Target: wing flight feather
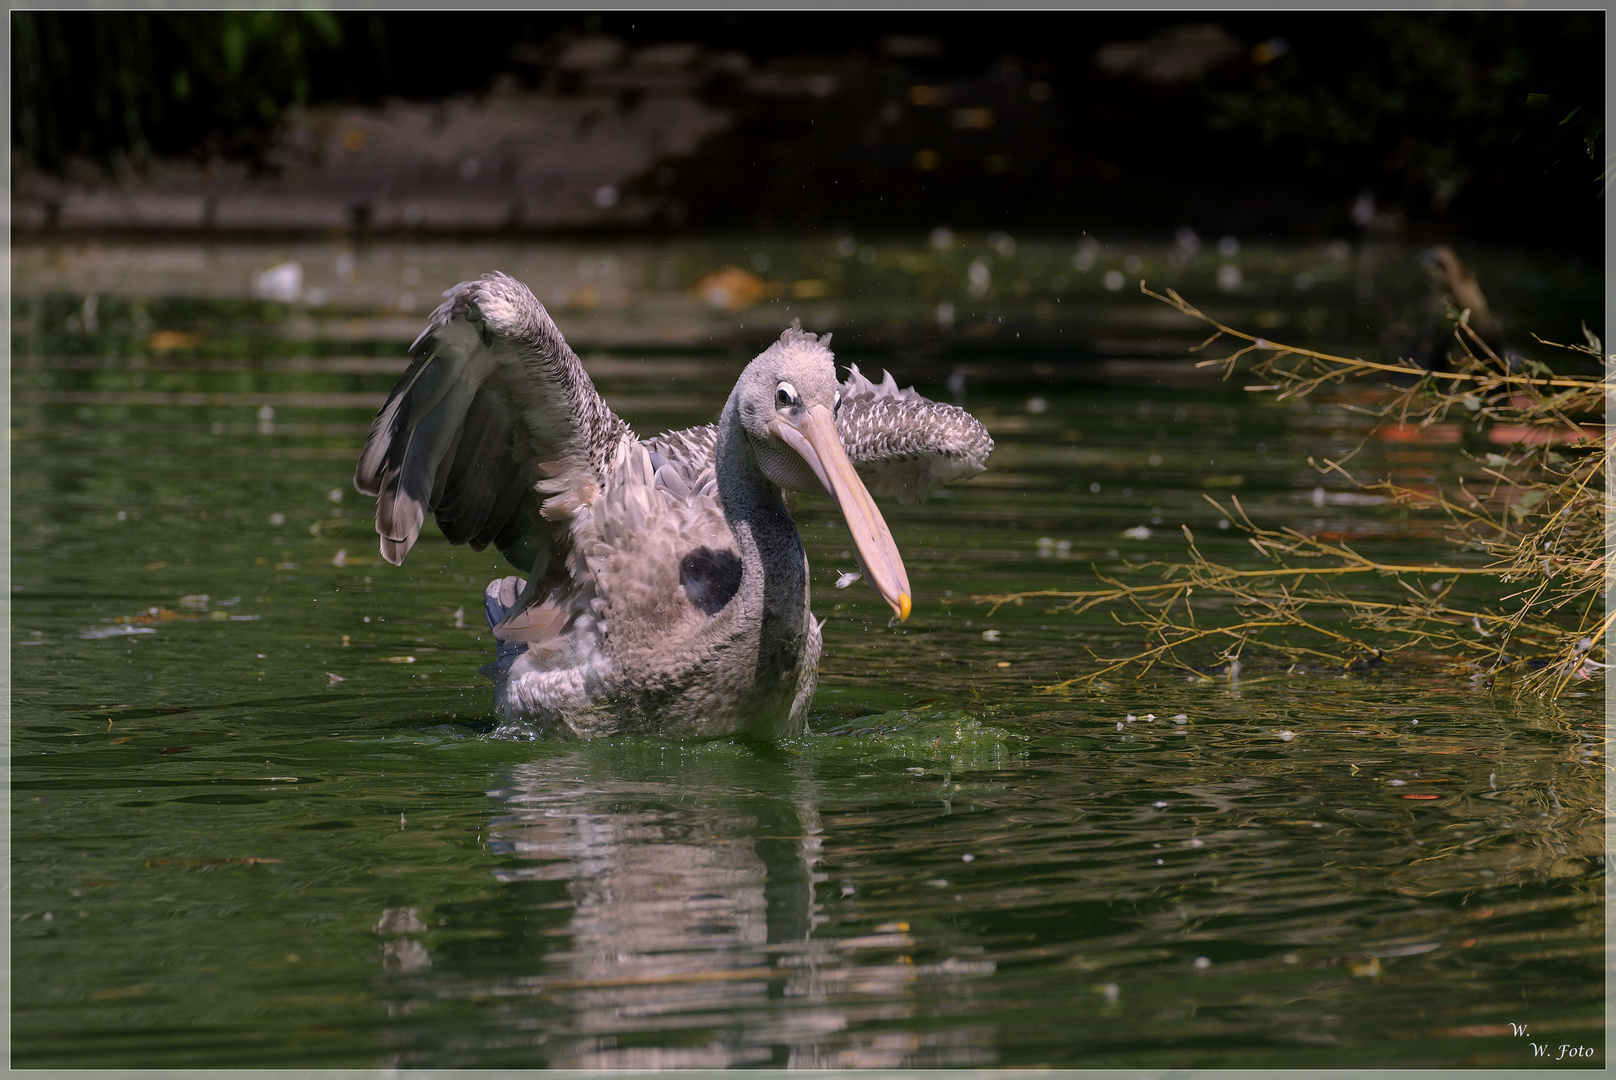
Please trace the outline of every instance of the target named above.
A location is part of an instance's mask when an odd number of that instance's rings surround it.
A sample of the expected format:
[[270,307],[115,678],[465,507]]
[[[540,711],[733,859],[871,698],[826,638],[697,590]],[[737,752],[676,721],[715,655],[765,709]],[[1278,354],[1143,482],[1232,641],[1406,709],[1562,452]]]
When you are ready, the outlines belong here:
[[[912,388],[899,389],[889,371],[879,383],[870,382],[853,364],[841,385],[842,399],[837,416],[837,428],[849,458],[873,494],[894,496],[904,503],[922,501],[946,483],[982,472],[994,443],[984,426],[963,408],[927,399]],[[675,470],[692,491],[711,476],[716,442],[715,424],[663,433],[644,441],[661,484],[664,469]]]
[[849,457],[873,494],[896,496],[902,504],[923,500],[945,483],[982,472],[994,444],[985,427],[963,408],[926,399],[911,387],[900,390],[889,371],[878,384],[870,381],[852,364],[844,381],[836,426]]
[[618,443],[630,434],[627,425],[608,408],[541,304],[516,280],[497,272],[453,287],[411,349],[413,361],[376,417],[355,473],[355,488],[378,498],[376,522],[383,556],[398,565],[417,540],[426,513],[431,511],[448,540],[479,548],[493,542],[520,569],[529,572],[546,552],[556,554],[568,546],[566,521],[587,503]]

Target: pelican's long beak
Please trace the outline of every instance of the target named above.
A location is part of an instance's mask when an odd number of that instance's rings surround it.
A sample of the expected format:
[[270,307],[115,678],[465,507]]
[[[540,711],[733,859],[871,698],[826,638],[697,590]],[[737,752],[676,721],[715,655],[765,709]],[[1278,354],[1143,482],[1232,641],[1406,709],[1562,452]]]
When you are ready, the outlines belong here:
[[900,621],[908,618],[912,605],[910,588],[899,552],[881,513],[850,462],[835,427],[834,413],[822,404],[809,407],[797,425],[778,416],[770,422],[770,430],[799,455],[811,469],[846,520],[858,560],[871,584],[893,609]]

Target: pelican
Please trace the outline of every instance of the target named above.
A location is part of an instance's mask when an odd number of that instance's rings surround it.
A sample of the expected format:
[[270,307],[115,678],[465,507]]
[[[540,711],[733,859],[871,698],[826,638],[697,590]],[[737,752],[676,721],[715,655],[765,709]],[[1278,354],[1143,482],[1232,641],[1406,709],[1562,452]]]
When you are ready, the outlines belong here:
[[776,739],[802,733],[817,677],[822,624],[810,614],[808,560],[782,492],[825,492],[846,522],[863,575],[902,621],[914,602],[901,557],[860,470],[877,492],[913,502],[949,480],[981,472],[993,444],[984,427],[962,409],[898,389],[889,373],[877,384],[853,369],[838,383],[829,339],[792,326],[744,369],[716,424],[640,439],[604,402],[541,303],[516,279],[495,272],[452,288],[410,350],[413,360],[378,413],[355,471],[355,488],[377,498],[376,526],[384,559],[402,565],[430,510],[448,541],[481,550],[492,542],[524,576],[503,577],[486,587],[485,608],[495,639],[496,735],[594,737],[633,732],[705,737],[731,735]]

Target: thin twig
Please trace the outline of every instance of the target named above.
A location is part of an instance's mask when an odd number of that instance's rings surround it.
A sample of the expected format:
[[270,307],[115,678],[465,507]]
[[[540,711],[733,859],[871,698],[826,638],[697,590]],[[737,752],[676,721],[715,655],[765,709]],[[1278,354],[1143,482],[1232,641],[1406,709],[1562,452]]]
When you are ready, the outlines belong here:
[[[1407,382],[1388,386],[1377,407],[1344,406],[1378,421],[1424,429],[1455,414],[1472,425],[1508,424],[1545,432],[1536,444],[1481,459],[1465,454],[1491,486],[1473,490],[1459,477],[1457,501],[1437,486],[1425,491],[1384,480],[1364,483],[1347,466],[1360,449],[1312,466],[1405,509],[1445,514],[1451,543],[1489,558],[1483,565],[1380,562],[1347,544],[1256,524],[1235,496],[1227,508],[1208,495],[1207,501],[1240,530],[1270,565],[1255,569],[1222,565],[1206,558],[1185,526],[1189,562],[1133,564],[1132,571],[1161,568],[1163,581],[1134,584],[1095,572],[1105,589],[1028,591],[974,597],[991,610],[1037,597],[1059,600],[1074,615],[1111,605],[1133,611],[1131,619],[1112,611],[1117,624],[1145,632],[1147,647],[1130,655],[1099,660],[1101,667],[1050,686],[1065,690],[1129,668],[1141,679],[1158,665],[1203,675],[1182,651],[1223,640],[1217,660],[1233,666],[1248,645],[1296,662],[1308,660],[1349,668],[1361,662],[1383,662],[1418,645],[1439,648],[1456,665],[1487,680],[1508,670],[1523,670],[1519,691],[1559,695],[1575,678],[1601,675],[1604,637],[1616,624],[1616,611],[1601,615],[1609,529],[1603,514],[1608,436],[1594,436],[1577,414],[1597,413],[1613,388],[1600,340],[1585,329],[1589,345],[1557,346],[1604,359],[1607,375],[1597,379],[1555,375],[1538,361],[1522,360],[1520,374],[1459,316],[1450,371],[1430,371],[1405,359],[1385,364],[1284,345],[1227,326],[1194,307],[1173,290],[1158,295],[1141,284],[1142,292],[1211,327],[1214,333],[1190,351],[1201,351],[1225,336],[1241,342],[1228,356],[1198,362],[1232,376],[1242,358],[1255,355],[1251,391],[1295,399],[1356,378],[1396,375]],[[1407,595],[1398,603],[1346,595],[1329,586],[1364,574],[1389,579]],[[1497,607],[1449,602],[1460,580],[1522,585],[1496,598]],[[1191,606],[1197,592],[1234,602],[1235,621],[1213,619],[1217,608]],[[1332,629],[1309,612],[1336,613],[1351,630]],[[1324,650],[1302,645],[1296,635],[1323,640]],[[1576,450],[1556,450],[1556,438]]]

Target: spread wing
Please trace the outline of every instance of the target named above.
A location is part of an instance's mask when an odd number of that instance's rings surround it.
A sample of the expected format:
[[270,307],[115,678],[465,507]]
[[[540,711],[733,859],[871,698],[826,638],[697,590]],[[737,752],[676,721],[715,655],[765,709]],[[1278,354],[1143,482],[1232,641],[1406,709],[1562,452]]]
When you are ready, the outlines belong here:
[[896,496],[902,504],[921,501],[947,482],[982,472],[994,443],[983,425],[961,407],[928,400],[911,387],[900,390],[889,371],[880,383],[873,383],[852,364],[843,383],[836,426],[849,457],[873,494]]
[[592,500],[610,459],[630,430],[604,403],[546,311],[526,287],[502,273],[455,285],[410,350],[413,361],[375,418],[355,473],[355,488],[377,498],[376,527],[383,557],[399,565],[416,541],[428,510],[451,543],[468,543],[478,550],[493,542],[517,568],[538,578],[552,562],[558,569],[570,541],[568,521]]
[[[841,402],[837,415],[837,428],[849,458],[873,494],[896,496],[901,503],[923,501],[945,483],[982,472],[994,444],[985,427],[963,408],[926,399],[911,387],[900,390],[888,371],[880,383],[873,383],[850,364],[849,376],[841,383]],[[676,471],[692,489],[711,474],[717,427],[707,425],[662,434],[644,441],[655,467]]]

